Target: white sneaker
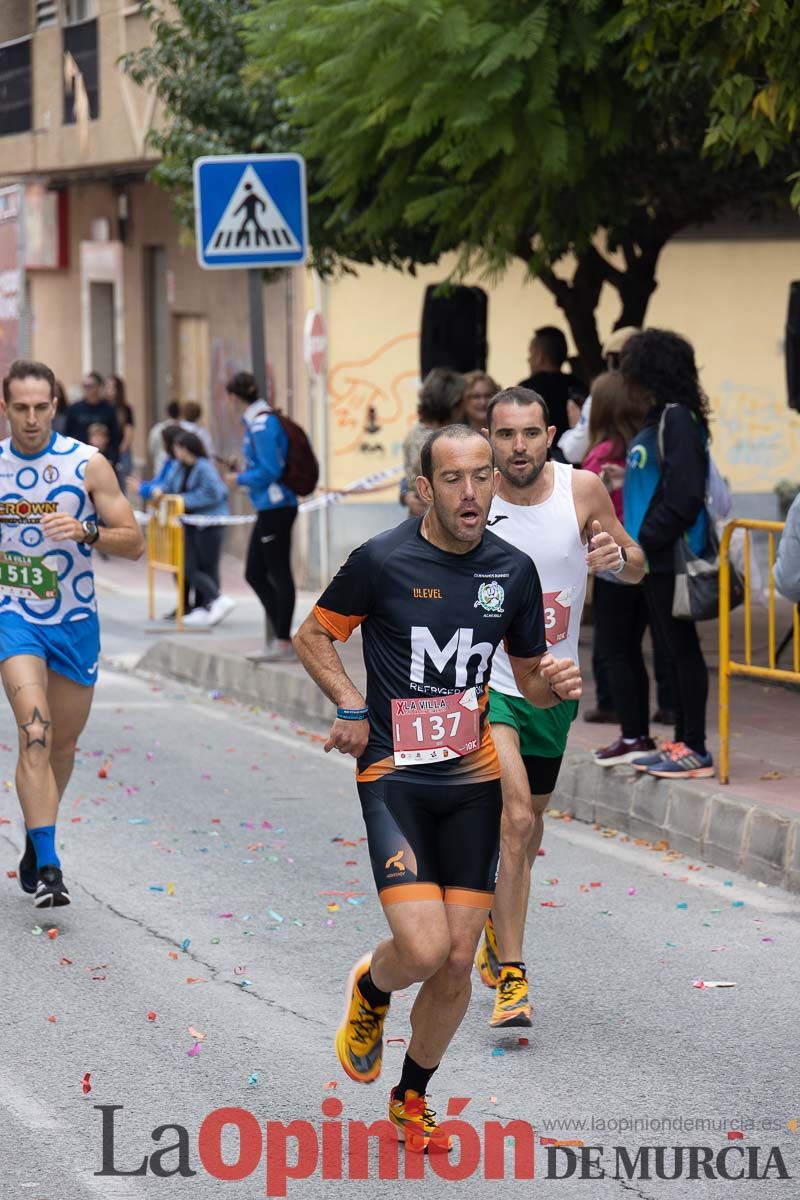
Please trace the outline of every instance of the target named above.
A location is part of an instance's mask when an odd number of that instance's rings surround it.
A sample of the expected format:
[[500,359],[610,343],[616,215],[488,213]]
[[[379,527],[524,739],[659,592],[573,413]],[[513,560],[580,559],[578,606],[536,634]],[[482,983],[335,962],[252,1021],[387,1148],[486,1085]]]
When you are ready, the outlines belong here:
[[232,612],[235,607],[235,602],[228,596],[221,594],[210,605],[208,611],[208,624],[212,626],[216,625],[223,620]]
[[202,607],[198,607],[185,616],[183,623],[185,627],[208,627],[211,623],[209,610]]

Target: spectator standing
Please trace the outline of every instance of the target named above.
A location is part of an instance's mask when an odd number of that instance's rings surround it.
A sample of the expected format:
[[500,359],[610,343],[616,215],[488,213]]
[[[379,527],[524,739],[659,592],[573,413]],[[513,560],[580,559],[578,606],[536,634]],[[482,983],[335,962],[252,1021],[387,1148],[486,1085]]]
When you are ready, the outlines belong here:
[[[157,501],[163,495],[168,493],[170,476],[175,463],[174,448],[175,439],[181,431],[177,422],[162,422],[160,429],[160,444],[158,456],[162,465],[150,481],[144,481],[133,475],[128,476],[128,483],[143,500]],[[186,615],[194,608],[190,598],[190,586],[185,577],[183,610]],[[168,621],[175,621],[178,609],[174,609],[162,618]]]
[[104,381],[101,391],[103,398],[113,405],[120,434],[116,470],[121,490],[125,495],[127,478],[131,473],[133,466],[132,454],[134,431],[134,413],[126,398],[126,388],[123,379],[115,374],[110,374]]
[[708,690],[708,672],[694,621],[672,617],[675,584],[674,553],[677,540],[686,537],[694,554],[703,554],[709,533],[705,502],[709,465],[709,402],[700,385],[693,348],[687,340],[671,332],[651,328],[629,339],[621,357],[621,372],[628,388],[650,404],[642,429],[629,445],[624,487],[625,527],[646,552],[648,567],[643,586],[652,627],[667,646],[673,673],[676,722],[674,741],[659,752],[633,760],[633,765],[658,777],[710,777],[713,773],[713,761],[706,745],[706,710]]
[[[656,749],[649,732],[649,682],[642,651],[642,640],[647,623],[647,607],[642,585],[627,585],[608,575],[598,575],[594,580],[593,603],[594,658],[598,659],[609,682],[614,709],[619,715],[622,727],[621,737],[595,753],[595,762],[601,766],[610,766],[628,762]],[[641,426],[649,403],[637,392],[628,391],[620,373],[606,372],[593,382],[589,427],[589,448],[582,467],[599,476],[608,488],[617,518],[624,523],[622,481],[628,445]]]
[[[577,465],[581,464],[589,448],[589,423],[593,396],[589,394],[581,407],[573,398],[568,401],[568,418],[570,426],[560,437],[558,445],[566,461]],[[630,337],[639,332],[639,328],[626,326],[613,331],[603,346],[602,355],[607,371],[618,371],[620,355]]]
[[183,429],[196,435],[203,444],[208,458],[213,461],[215,455],[212,437],[210,432],[203,423],[203,411],[200,404],[192,400],[188,400],[182,404],[180,413],[181,419],[180,423]]
[[[194,591],[196,607],[187,615],[185,624],[190,627],[214,626],[224,619],[235,607],[233,599],[221,593],[219,571],[225,529],[223,525],[194,526],[184,525],[186,585]],[[227,516],[229,512],[227,487],[208,458],[204,444],[196,434],[181,429],[174,437],[174,459],[165,481],[164,490],[169,493],[182,496],[186,514],[209,517]]]
[[293,661],[297,658],[291,642],[291,627],[295,603],[295,587],[291,569],[291,540],[298,502],[295,493],[281,481],[286,467],[289,445],[288,437],[275,410],[259,396],[255,378],[250,372],[239,372],[230,379],[226,387],[229,400],[239,411],[243,432],[242,452],[245,466],[243,471],[230,473],[225,477],[228,485],[247,487],[257,517],[249,545],[245,573],[246,582],[256,593],[264,609],[267,626],[265,649],[247,655],[252,662]]
[[460,410],[460,420],[471,428],[480,433],[487,427],[487,415],[488,403],[501,389],[499,384],[488,374],[480,369],[466,373],[463,377],[465,390]]
[[432,368],[423,381],[419,396],[417,424],[410,429],[403,442],[403,457],[405,472],[400,491],[400,501],[408,509],[411,516],[421,516],[426,510],[427,506],[417,493],[416,480],[421,473],[420,459],[422,447],[431,433],[453,422],[453,414],[463,402],[465,390],[465,379],[461,374],[446,368]]
[[528,378],[520,382],[519,386],[535,391],[546,400],[551,422],[556,428],[555,443],[570,427],[568,416],[568,405],[574,389],[574,382],[569,374],[563,372],[562,367],[567,358],[568,350],[566,338],[561,330],[553,326],[543,326],[536,330],[529,345],[528,360],[531,373]]
[[109,432],[109,444],[108,459],[115,465],[118,458],[118,450],[121,436],[114,405],[102,396],[103,377],[97,372],[93,371],[86,373],[82,381],[83,398],[68,407],[66,416],[65,435],[88,444],[88,432],[90,425],[101,423],[107,425]]
[[153,425],[148,434],[147,444],[149,457],[153,465],[153,471],[156,476],[163,466],[166,456],[162,435],[164,429],[169,425],[177,425],[180,419],[181,411],[180,401],[173,400],[166,407],[166,418]]
[[800,604],[800,493],[795,498],[788,512],[779,545],[777,557],[773,570],[774,585],[780,593],[794,603]]

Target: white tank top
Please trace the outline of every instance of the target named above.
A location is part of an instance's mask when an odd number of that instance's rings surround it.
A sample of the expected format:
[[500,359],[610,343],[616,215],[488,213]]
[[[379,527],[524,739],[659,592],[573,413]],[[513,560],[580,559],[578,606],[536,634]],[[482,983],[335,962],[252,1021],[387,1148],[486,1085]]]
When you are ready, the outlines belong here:
[[[39,525],[44,512],[65,512],[79,520],[96,519],[96,513],[84,482],[87,463],[98,450],[72,438],[54,433],[47,447],[35,455],[22,455],[13,449],[10,437],[0,442],[0,553],[44,560],[43,565],[57,573],[59,594],[54,598],[38,599],[0,592],[0,621],[5,612],[15,612],[31,623],[54,625],[87,618],[97,613],[91,549],[74,541],[56,542],[47,539]],[[21,569],[16,573],[23,584],[33,577],[29,566],[25,573]]]
[[[488,525],[494,533],[529,555],[537,569],[542,586],[545,614],[545,629],[548,651],[560,658],[568,658],[577,663],[580,624],[587,583],[586,547],[579,527],[572,491],[573,468],[567,464],[552,462],[554,484],[550,498],[536,505],[517,505],[497,497],[493,499]],[[520,696],[505,649],[501,645],[494,655],[490,686],[505,695]]]

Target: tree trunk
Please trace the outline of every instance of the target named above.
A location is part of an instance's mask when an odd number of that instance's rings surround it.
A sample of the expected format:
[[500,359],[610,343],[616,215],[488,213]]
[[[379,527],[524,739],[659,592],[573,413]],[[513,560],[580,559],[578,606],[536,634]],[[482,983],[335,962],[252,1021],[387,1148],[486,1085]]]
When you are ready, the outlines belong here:
[[666,240],[654,239],[642,249],[627,241],[623,246],[626,270],[619,270],[592,246],[577,257],[577,266],[571,282],[558,276],[549,268],[541,271],[538,276],[554,297],[559,308],[563,311],[575,344],[586,384],[604,369],[601,344],[596,323],[596,310],[603,284],[609,284],[618,292],[621,302],[621,310],[613,329],[629,326],[643,327],[649,301],[657,286],[656,271],[660,253]]

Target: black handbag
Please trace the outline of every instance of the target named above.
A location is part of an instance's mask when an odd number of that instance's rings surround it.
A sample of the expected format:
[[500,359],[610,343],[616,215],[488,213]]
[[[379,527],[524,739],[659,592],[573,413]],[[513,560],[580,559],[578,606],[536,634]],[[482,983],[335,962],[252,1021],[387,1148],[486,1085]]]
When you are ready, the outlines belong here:
[[[708,536],[703,556],[694,555],[685,534],[675,545],[674,556],[675,583],[672,612],[674,618],[696,621],[716,619],[719,615],[720,593],[720,547],[714,523],[706,509]],[[743,603],[745,591],[742,579],[734,565],[730,562],[729,606],[731,610]]]

